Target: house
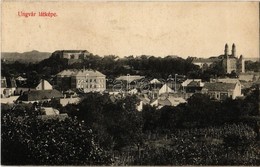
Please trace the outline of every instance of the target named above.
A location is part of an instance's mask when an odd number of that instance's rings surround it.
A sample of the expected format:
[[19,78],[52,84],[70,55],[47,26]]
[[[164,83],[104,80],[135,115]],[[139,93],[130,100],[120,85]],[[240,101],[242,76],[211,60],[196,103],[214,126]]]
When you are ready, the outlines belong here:
[[150,99],[146,96],[144,97],[138,97],[139,101],[139,102],[136,106],[137,111],[142,111],[143,110],[143,106],[146,105],[150,104]]
[[1,98],[5,97],[5,91],[4,91],[7,87],[6,78],[2,76],[1,77]]
[[71,70],[64,70],[60,72],[56,75],[57,89],[62,91],[66,91],[72,88],[71,85],[71,79],[72,75],[76,73],[79,70],[73,69]]
[[48,81],[41,79],[37,86],[36,86],[35,90],[52,90],[53,88],[53,87]]
[[171,96],[171,95],[169,96],[162,96],[150,103],[151,106],[154,106],[158,108],[162,108],[164,106],[176,106],[182,103],[186,103],[187,102],[184,98],[180,97]]
[[139,84],[143,84],[142,79],[146,78],[144,76],[136,75],[131,75],[127,74],[129,75],[117,77],[115,80],[116,82],[116,84],[120,89],[125,90],[130,90],[136,88],[140,88],[144,86]]
[[159,80],[155,78],[153,79],[149,82],[149,86],[150,90],[159,89],[163,86],[163,82],[159,81]]
[[25,103],[29,103],[40,102],[49,101],[54,98],[55,99],[59,99],[63,97],[62,93],[55,89],[51,90],[31,90],[24,92],[22,95],[21,94],[17,100],[17,102]]
[[28,83],[22,84],[18,82],[16,82],[18,86],[17,86],[16,90],[16,94],[22,95],[23,93],[28,91],[31,90],[52,90],[53,88],[53,87],[47,80],[41,79],[40,81],[35,84],[31,85],[26,84]]
[[14,79],[15,78],[8,78],[1,76],[1,98],[4,98],[9,97],[15,94],[16,92],[16,83]]
[[260,73],[254,72],[250,73],[244,73],[239,75],[239,80],[241,81],[252,82],[257,81],[260,77]]
[[128,75],[124,76],[121,76],[115,79],[117,80],[121,80],[128,81],[128,83],[133,82],[131,81],[139,80],[144,78],[144,76],[136,75]]
[[102,92],[106,90],[106,76],[100,72],[99,71],[89,70],[81,69],[83,70],[77,70],[73,69],[75,70],[65,70],[57,74],[57,86],[59,90],[65,91],[70,89],[75,90],[77,90],[83,93],[92,92]]
[[202,89],[204,85],[205,84],[200,81],[191,81],[186,87],[186,93],[196,93],[201,92]]
[[[195,93],[195,90],[200,89],[198,88],[203,87],[203,84],[201,79],[186,79],[185,81],[181,83],[182,91],[188,93],[186,92]],[[188,91],[187,89],[188,87]]]
[[[148,91],[149,96],[153,99],[157,99],[159,96],[159,90],[163,87],[164,83],[163,79],[162,81],[157,80],[159,79],[153,78],[155,79],[150,80],[149,85],[149,93]],[[161,94],[163,91],[164,90],[161,90]],[[168,83],[167,85],[169,87],[170,87]]]
[[213,59],[209,59],[201,58],[198,58],[194,59],[192,63],[199,66],[202,70],[205,70],[212,66],[212,64],[217,60]]
[[71,84],[72,88],[81,89],[82,89],[84,93],[89,92],[102,92],[106,90],[106,76],[100,72],[99,71],[87,70],[79,70],[77,73],[73,74],[71,80]]
[[40,110],[41,111],[46,115],[59,115],[59,111],[58,110],[51,107],[41,107]]
[[237,88],[238,86],[237,90],[237,94],[236,92],[237,96],[241,96],[242,85],[240,81],[238,80],[240,79],[232,78],[219,78],[215,80],[211,80],[211,82],[224,83],[231,83],[236,84]]
[[201,92],[209,95],[212,99],[221,100],[225,100],[226,98],[230,98],[234,99],[240,96],[241,96],[241,85],[240,87],[238,83],[227,83],[219,82],[216,82],[212,83],[205,83],[204,87],[203,87]]
[[22,82],[27,80],[28,79],[21,76],[19,76],[14,80]]
[[159,95],[167,93],[173,93],[174,91],[166,84],[165,84],[160,88],[159,93]]
[[81,98],[79,97],[71,97],[67,98],[63,97],[65,98],[60,98],[60,104],[63,106],[65,106],[69,104],[78,104],[81,100]]
[[233,78],[219,78],[215,79],[212,79],[211,82],[216,82],[229,83],[240,83],[239,79]]

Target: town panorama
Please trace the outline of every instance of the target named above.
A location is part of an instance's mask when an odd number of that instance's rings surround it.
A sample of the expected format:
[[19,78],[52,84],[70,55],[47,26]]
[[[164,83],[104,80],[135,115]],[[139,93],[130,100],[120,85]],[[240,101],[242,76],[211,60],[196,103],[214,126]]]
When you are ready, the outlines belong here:
[[[206,58],[189,57],[185,59],[177,56],[156,57],[148,55],[119,57],[112,55],[102,57],[86,50],[58,50],[51,53],[42,53],[37,51],[27,52],[23,54],[15,53],[2,53],[1,66],[1,165],[8,165],[251,165],[260,166],[260,102],[259,98],[260,72],[260,63],[258,59],[251,59],[245,58],[246,53],[236,53],[236,43],[224,44],[218,55]],[[38,56],[41,60],[32,59]]]

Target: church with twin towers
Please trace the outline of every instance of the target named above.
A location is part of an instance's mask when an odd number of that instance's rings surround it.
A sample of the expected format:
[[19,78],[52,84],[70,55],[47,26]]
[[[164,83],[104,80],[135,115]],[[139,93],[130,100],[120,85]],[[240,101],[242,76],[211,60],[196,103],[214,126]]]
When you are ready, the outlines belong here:
[[221,57],[223,57],[222,61],[222,65],[226,73],[230,73],[229,74],[233,72],[240,73],[244,73],[245,71],[245,62],[242,55],[239,56],[239,59],[236,55],[236,45],[233,43],[231,51],[231,54],[229,54],[229,47],[227,43],[225,46],[224,55]]
[[239,57],[237,57],[236,52],[236,45],[233,43],[231,51],[231,55],[230,52],[230,50],[228,44],[226,44],[224,50],[224,54],[222,54],[216,57],[206,58],[208,59],[200,58],[196,58],[193,60],[193,64],[197,65],[203,70],[205,70],[213,66],[217,63],[218,64],[220,63],[223,69],[226,74],[230,74],[233,72],[238,73],[236,74],[245,73],[245,60],[241,54]]

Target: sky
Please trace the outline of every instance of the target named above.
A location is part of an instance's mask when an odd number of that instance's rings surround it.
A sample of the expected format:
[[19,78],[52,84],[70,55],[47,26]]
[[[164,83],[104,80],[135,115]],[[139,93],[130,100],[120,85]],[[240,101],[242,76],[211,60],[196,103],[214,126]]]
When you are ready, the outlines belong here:
[[[227,42],[231,50],[232,43],[236,43],[237,55],[244,55],[244,57],[259,57],[259,2],[81,2],[10,2],[2,1],[1,48],[2,52],[24,52],[34,50],[45,52],[53,52],[56,50],[63,50],[82,49],[101,56],[108,55],[116,55],[120,57],[132,55],[151,55],[158,56],[177,55],[185,58],[189,56],[204,57],[216,56],[223,54],[225,45]],[[55,12],[58,17],[39,17],[37,12]],[[36,12],[36,17],[25,17],[17,15],[20,12]]]

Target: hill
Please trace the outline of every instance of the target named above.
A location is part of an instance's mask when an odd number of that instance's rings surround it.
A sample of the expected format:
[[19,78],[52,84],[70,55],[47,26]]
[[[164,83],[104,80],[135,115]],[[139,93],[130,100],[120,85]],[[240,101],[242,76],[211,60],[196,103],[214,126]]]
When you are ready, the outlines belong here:
[[50,57],[51,55],[51,53],[47,52],[41,52],[34,50],[33,51],[21,53],[15,52],[2,52],[1,55],[1,59],[5,61],[10,62],[18,61],[26,63],[34,63],[39,62]]

